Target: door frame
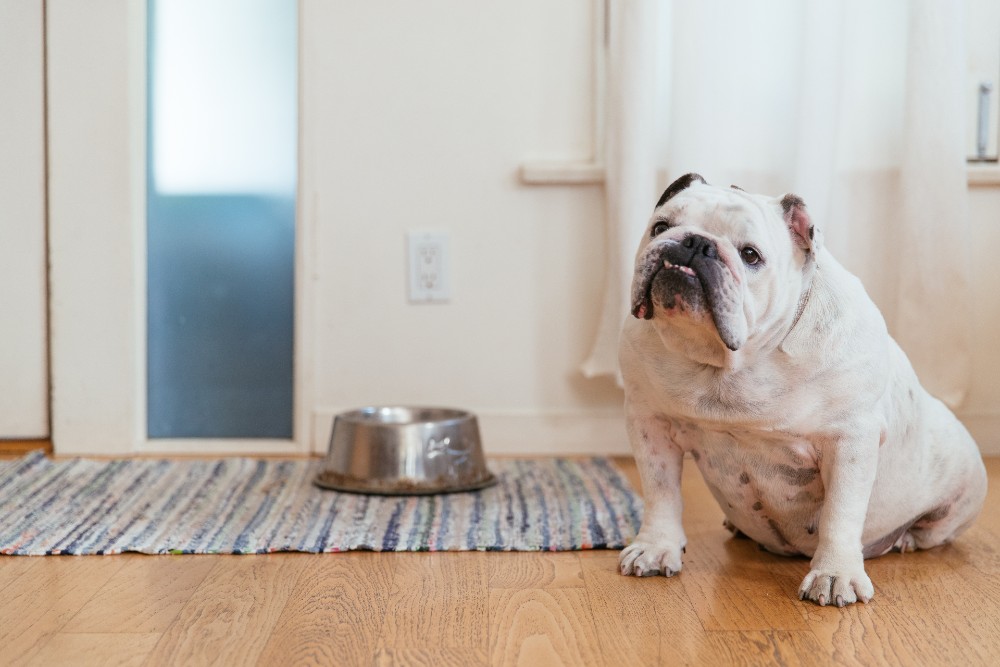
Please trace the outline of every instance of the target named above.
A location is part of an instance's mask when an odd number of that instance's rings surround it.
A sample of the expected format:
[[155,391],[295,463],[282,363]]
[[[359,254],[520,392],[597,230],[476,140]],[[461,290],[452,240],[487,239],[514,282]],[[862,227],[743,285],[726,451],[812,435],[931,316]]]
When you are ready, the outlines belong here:
[[302,106],[303,3],[299,2],[299,179],[296,214],[293,434],[292,439],[148,439],[146,432],[146,4],[130,0],[109,0],[99,3],[80,3],[73,0],[48,0],[46,15],[49,233],[51,394],[52,441],[56,455],[106,454],[308,454],[312,448],[313,363],[312,258],[313,218],[303,164],[305,115]]

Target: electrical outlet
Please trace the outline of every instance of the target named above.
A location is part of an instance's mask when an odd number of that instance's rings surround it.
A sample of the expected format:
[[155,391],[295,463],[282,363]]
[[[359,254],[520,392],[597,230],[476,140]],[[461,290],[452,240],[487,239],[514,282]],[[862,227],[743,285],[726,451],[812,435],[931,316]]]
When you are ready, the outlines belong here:
[[435,303],[447,302],[450,297],[450,286],[448,244],[448,237],[445,233],[409,232],[407,236],[407,243],[409,263],[408,282],[409,300],[413,303]]

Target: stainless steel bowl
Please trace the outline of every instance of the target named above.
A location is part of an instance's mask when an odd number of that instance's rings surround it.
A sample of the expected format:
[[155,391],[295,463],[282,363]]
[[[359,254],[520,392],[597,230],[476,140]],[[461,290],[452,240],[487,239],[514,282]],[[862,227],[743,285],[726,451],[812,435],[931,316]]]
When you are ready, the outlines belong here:
[[374,406],[343,413],[335,417],[327,457],[314,483],[323,488],[359,493],[400,495],[445,493],[481,489],[496,483],[496,477],[487,469],[481,444],[477,420],[473,414],[458,409],[424,407]]

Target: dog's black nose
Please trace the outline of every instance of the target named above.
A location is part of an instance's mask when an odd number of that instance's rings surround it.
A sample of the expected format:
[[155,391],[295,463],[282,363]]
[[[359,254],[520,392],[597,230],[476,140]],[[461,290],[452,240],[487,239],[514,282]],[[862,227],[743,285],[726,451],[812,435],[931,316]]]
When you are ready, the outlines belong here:
[[701,254],[708,258],[714,259],[718,258],[718,254],[716,246],[714,242],[698,234],[691,234],[683,239],[682,246],[692,251],[692,259],[697,255]]

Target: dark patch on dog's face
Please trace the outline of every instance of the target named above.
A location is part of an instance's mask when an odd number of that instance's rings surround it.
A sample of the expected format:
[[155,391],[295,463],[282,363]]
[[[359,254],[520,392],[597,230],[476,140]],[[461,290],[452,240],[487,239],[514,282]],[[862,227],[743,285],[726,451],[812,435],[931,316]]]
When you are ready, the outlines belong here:
[[675,195],[688,187],[694,182],[706,183],[705,179],[697,173],[688,173],[675,180],[662,194],[654,209],[658,208]]
[[752,505],[752,509],[755,511],[760,511],[763,507],[763,503],[759,500]]
[[739,481],[741,485],[745,485],[749,483],[750,481],[749,475],[745,471],[741,473],[739,477]]
[[702,285],[697,276],[683,273],[676,270],[661,269],[653,276],[648,289],[647,319],[651,319],[653,315],[653,304],[657,305],[664,309],[678,312],[699,313],[706,311],[707,307],[705,296]]

